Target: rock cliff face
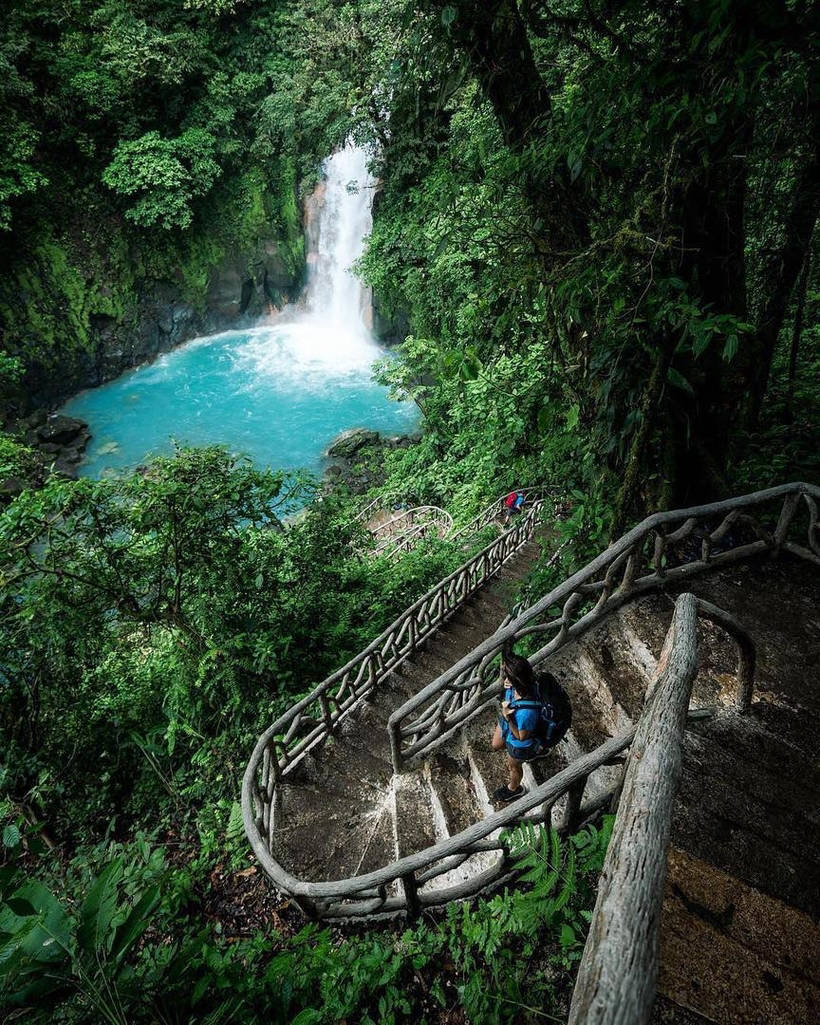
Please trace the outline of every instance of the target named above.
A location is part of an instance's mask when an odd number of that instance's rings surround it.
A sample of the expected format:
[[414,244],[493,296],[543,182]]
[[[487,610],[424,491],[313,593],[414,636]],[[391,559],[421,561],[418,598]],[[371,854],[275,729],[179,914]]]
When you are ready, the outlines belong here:
[[301,288],[305,268],[290,269],[276,239],[259,240],[253,252],[229,251],[210,271],[204,302],[195,304],[185,300],[182,282],[146,279],[136,282],[130,307],[124,314],[89,313],[86,343],[67,352],[57,354],[57,359],[48,366],[34,359],[28,363],[18,412],[25,413],[40,407],[53,407],[77,391],[107,382],[126,370],[146,362],[197,336],[248,325],[265,313],[277,309],[296,298]]

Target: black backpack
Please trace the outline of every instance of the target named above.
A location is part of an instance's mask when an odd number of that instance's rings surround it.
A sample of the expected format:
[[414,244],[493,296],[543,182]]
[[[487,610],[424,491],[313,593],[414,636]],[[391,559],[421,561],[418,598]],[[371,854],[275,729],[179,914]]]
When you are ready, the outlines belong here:
[[562,740],[570,728],[572,720],[572,712],[570,700],[565,690],[558,682],[543,677],[538,679],[538,695],[532,699],[515,701],[514,707],[518,709],[526,708],[539,710],[539,719],[533,735],[545,749],[553,747]]

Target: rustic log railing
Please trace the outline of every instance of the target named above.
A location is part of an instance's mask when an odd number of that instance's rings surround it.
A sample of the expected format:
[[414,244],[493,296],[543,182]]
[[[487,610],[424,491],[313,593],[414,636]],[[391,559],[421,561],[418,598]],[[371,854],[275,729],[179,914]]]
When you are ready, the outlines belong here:
[[648,1021],[654,1001],[659,959],[659,929],[673,807],[681,772],[683,734],[692,688],[697,671],[697,599],[688,592],[678,598],[659,666],[660,673],[634,738],[626,764],[618,812],[599,884],[597,899],[574,990],[568,1025],[641,1025]]
[[378,543],[372,554],[376,556],[381,555],[392,555],[399,551],[405,551],[417,544],[422,538],[431,535],[444,536],[451,530],[453,522],[452,517],[447,511],[435,506],[425,505],[406,510],[375,528],[371,533]]
[[373,515],[376,510],[381,508],[386,499],[382,496],[378,496],[371,500],[366,506],[359,510],[353,518],[353,523],[363,519],[366,522],[369,516]]
[[[449,539],[453,540],[466,534],[475,533],[492,523],[496,523],[506,510],[505,501],[510,492],[508,491],[476,515],[472,520],[450,533]],[[525,496],[525,510],[531,502],[538,500],[545,500],[551,496],[555,498],[560,494],[559,490],[541,485],[519,489]]]
[[751,700],[755,651],[749,636],[722,610],[687,592],[679,596],[656,676],[626,762],[617,816],[601,876],[596,902],[572,998],[568,1025],[646,1025],[651,1016],[656,992],[659,961],[659,938],[672,814],[681,774],[683,734],[699,657],[695,617],[699,614],[721,624],[740,645],[737,706],[741,707]]
[[272,807],[276,786],[283,774],[313,747],[327,738],[354,706],[383,682],[474,594],[501,569],[505,562],[533,537],[537,525],[539,507],[536,503],[518,524],[468,560],[419,599],[360,653],[288,710],[262,735],[252,755],[243,786],[243,802],[252,802],[254,821],[260,816],[266,833],[273,828]]
[[[257,858],[279,887],[290,894],[309,917],[346,918],[403,913],[415,915],[425,908],[475,895],[513,874],[501,830],[527,822],[556,828],[562,833],[573,832],[584,822],[613,803],[621,790],[621,781],[598,788],[596,795],[584,804],[583,795],[589,780],[602,770],[621,763],[620,755],[633,744],[636,735],[653,735],[655,717],[666,714],[666,685],[654,688],[640,723],[573,761],[569,766],[512,804],[431,847],[361,876],[330,882],[307,882],[291,875],[270,857],[270,845],[259,809],[262,795],[253,793],[253,776],[250,765],[243,786],[243,806],[246,828]],[[487,859],[487,855],[495,855],[494,860],[468,879],[442,886],[440,878],[474,858]],[[668,660],[663,656],[657,673],[661,674],[665,665],[676,666],[679,656],[670,654]],[[711,710],[697,710],[688,714],[690,719],[700,719],[713,714]],[[681,632],[676,618],[667,640]],[[557,803],[566,798],[562,815],[555,815]],[[738,691],[747,686],[739,671]],[[622,808],[630,798],[621,798]]]
[[[388,724],[394,770],[399,771],[443,744],[501,693],[498,663],[504,644],[537,635],[546,642],[529,658],[534,665],[594,626],[625,603],[651,591],[673,586],[696,574],[768,552],[775,555],[783,549],[820,564],[820,528],[818,524],[819,487],[803,483],[794,483],[699,507],[655,514],[643,521],[588,564],[486,640],[392,714]],[[793,537],[795,517],[801,504],[809,513],[805,545]]]
[[[534,507],[522,520],[421,599],[363,652],[282,716],[257,742],[242,783],[242,804],[245,829],[262,869],[312,917],[346,918],[405,912],[413,915],[424,908],[480,893],[510,874],[506,850],[498,831],[524,821],[552,823],[554,804],[566,795],[566,810],[558,827],[569,831],[614,799],[621,785],[598,787],[598,794],[584,805],[582,797],[588,781],[631,745],[644,720],[666,711],[666,683],[652,690],[639,726],[603,743],[512,804],[438,844],[360,876],[336,881],[308,882],[289,874],[271,855],[273,835],[278,826],[277,787],[283,775],[311,748],[329,735],[344,715],[407,657],[440,624],[533,533],[536,514]],[[452,681],[461,675],[472,688],[474,677],[491,663],[506,640],[556,628],[555,620],[541,621],[561,601],[557,633],[535,656],[539,661],[570,637],[576,637],[626,601],[708,569],[769,552],[774,555],[784,550],[820,565],[819,488],[799,482],[694,509],[651,516],[513,622],[503,628],[421,693],[429,698],[445,678],[452,693]],[[754,649],[744,630],[723,611],[700,600],[697,611],[726,628],[740,648],[737,706],[742,712],[751,704]],[[495,852],[494,861],[463,882],[445,886],[440,877],[466,862]],[[794,520],[801,504],[808,510],[807,543],[798,543]],[[666,682],[680,656],[671,657],[669,638],[658,670]],[[689,637],[689,612],[677,614],[671,636]],[[698,541],[699,557],[686,562],[682,544]],[[641,734],[651,739],[656,728],[652,721]],[[482,693],[493,694],[495,682],[488,688],[481,677]],[[624,811],[630,804],[629,796],[620,802]],[[431,742],[441,741],[440,730]]]

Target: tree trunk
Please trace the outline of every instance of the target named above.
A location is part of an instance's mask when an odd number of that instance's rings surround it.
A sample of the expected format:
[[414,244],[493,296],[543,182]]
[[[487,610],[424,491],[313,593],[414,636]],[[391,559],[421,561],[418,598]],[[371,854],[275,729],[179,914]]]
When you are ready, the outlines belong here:
[[[753,129],[751,118],[743,114],[725,131],[720,149],[713,152],[707,166],[698,168],[679,200],[681,230],[680,259],[676,270],[702,309],[746,319],[747,309],[744,214],[746,195],[747,164],[745,154]],[[725,337],[716,337],[700,358],[689,355],[676,360],[676,367],[693,387],[693,393],[675,392],[673,400],[676,462],[674,504],[693,504],[720,496],[729,457],[729,443],[739,407],[747,389],[753,355],[742,347],[731,362],[724,359]]]
[[793,424],[793,406],[795,377],[805,309],[805,303],[811,264],[811,248],[807,252],[797,286],[797,302],[790,350],[788,370],[786,399],[784,413],[784,421],[788,424]]
[[544,127],[551,115],[551,100],[535,62],[526,28],[515,0],[489,0],[476,4],[463,1],[448,6],[457,8],[456,18],[451,27],[454,38],[467,54],[484,93],[494,110],[505,144],[523,158],[524,188],[537,220],[542,222],[541,233],[550,239],[554,249],[573,249],[588,242],[589,230],[579,191],[563,166],[556,168],[549,183],[540,180],[539,161],[531,149],[532,143],[542,136]]
[[805,164],[795,187],[785,227],[785,239],[770,279],[769,296],[763,307],[756,333],[757,366],[753,376],[746,414],[747,430],[753,430],[757,424],[770,377],[772,360],[791,296],[802,267],[806,262],[813,232],[820,208],[820,145]]
[[619,538],[624,532],[628,521],[636,510],[638,491],[645,469],[645,456],[655,425],[662,395],[676,342],[674,338],[665,338],[657,353],[652,371],[641,401],[641,420],[633,438],[627,463],[618,497],[612,537]]

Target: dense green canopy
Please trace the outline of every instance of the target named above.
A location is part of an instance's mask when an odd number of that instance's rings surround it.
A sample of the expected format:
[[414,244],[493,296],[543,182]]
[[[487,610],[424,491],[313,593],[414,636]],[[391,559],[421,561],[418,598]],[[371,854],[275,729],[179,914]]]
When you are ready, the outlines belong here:
[[[581,945],[607,832],[583,834],[558,851],[536,844],[524,852],[534,893],[508,895],[401,933],[371,933],[343,942],[326,930],[295,931],[295,914],[251,880],[236,797],[245,760],[257,735],[282,708],[368,642],[407,604],[464,558],[463,549],[433,541],[397,564],[362,561],[354,501],[339,493],[315,503],[285,532],[279,520],[316,493],[312,481],[254,469],[220,449],[184,450],[137,475],[109,481],[44,481],[17,422],[39,393],[52,395],[94,356],[102,323],[136,333],[143,297],[155,283],[200,309],[219,261],[271,237],[295,279],[304,268],[301,202],[316,180],[320,160],[350,136],[369,147],[378,182],[372,234],[358,270],[373,290],[379,318],[402,345],[377,373],[420,405],[424,423],[419,443],[387,453],[382,494],[439,502],[465,519],[514,482],[559,485],[570,507],[564,563],[536,574],[531,594],[597,551],[644,512],[798,478],[817,480],[820,467],[820,283],[816,223],[820,198],[820,6],[807,0],[429,0],[8,0],[0,27],[0,420],[0,476],[39,485],[0,495],[0,1005],[45,1022],[515,1021],[560,1013]],[[220,933],[226,920],[242,923],[227,941]]]

